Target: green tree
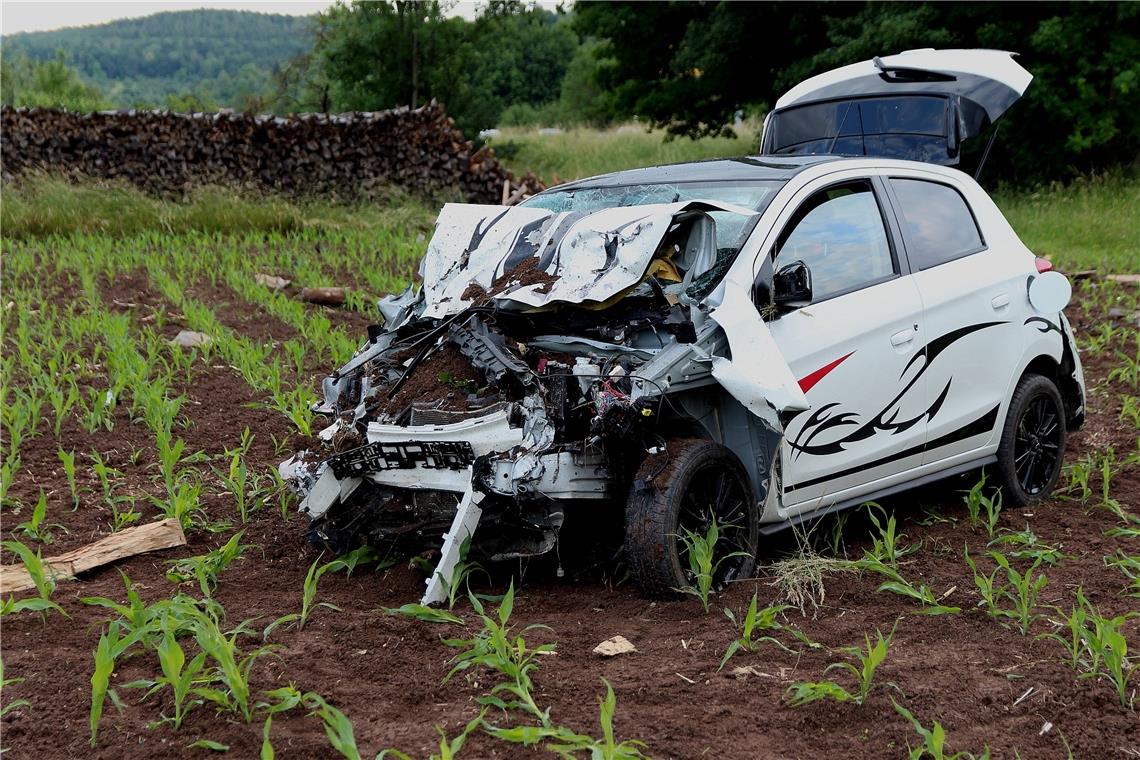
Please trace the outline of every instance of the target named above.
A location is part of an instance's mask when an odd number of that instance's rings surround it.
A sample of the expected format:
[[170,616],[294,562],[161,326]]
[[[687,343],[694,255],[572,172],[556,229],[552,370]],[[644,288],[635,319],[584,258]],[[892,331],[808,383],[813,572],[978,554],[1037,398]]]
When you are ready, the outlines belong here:
[[65,54],[61,49],[52,60],[34,61],[20,55],[6,55],[0,63],[0,100],[6,105],[32,107],[63,108],[75,111],[90,111],[104,109],[109,105],[98,88],[85,83],[76,70],[68,66]]

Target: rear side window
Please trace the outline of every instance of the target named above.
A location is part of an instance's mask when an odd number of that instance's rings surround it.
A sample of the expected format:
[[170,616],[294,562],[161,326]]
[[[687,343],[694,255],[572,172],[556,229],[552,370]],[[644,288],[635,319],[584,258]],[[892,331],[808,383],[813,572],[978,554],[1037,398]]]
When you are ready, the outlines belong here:
[[979,251],[985,247],[978,226],[963,197],[952,187],[934,182],[912,179],[892,178],[890,181],[898,202],[907,254],[913,268],[924,270]]

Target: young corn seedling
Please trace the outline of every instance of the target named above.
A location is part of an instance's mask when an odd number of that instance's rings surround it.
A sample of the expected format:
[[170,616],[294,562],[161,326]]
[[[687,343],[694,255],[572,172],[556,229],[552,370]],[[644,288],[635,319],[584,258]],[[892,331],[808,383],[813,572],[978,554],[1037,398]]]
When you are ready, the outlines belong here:
[[117,694],[110,686],[110,680],[119,657],[142,637],[146,629],[141,628],[124,636],[122,623],[113,620],[102,632],[96,649],[93,654],[94,668],[91,678],[91,706],[89,712],[90,743],[93,747],[96,743],[98,728],[106,700],[108,696],[116,706],[120,704]]
[[537,726],[522,726],[510,728],[500,728],[489,725],[485,727],[488,733],[497,738],[526,746],[543,743],[545,748],[564,758],[578,757],[580,753],[588,753],[589,757],[604,760],[638,760],[648,757],[641,751],[645,744],[637,740],[616,741],[613,720],[616,709],[616,697],[610,683],[603,678],[606,689],[606,695],[599,699],[599,723],[602,730],[602,738],[598,739],[575,732],[565,727]]
[[461,590],[470,595],[470,577],[477,572],[483,573],[489,581],[489,577],[483,567],[477,562],[468,562],[467,558],[470,548],[471,538],[469,535],[460,546],[460,560],[456,563],[450,578],[445,581],[448,609],[453,609],[459,597]]
[[1105,678],[1114,688],[1121,706],[1132,709],[1135,693],[1129,694],[1129,685],[1134,676],[1140,668],[1140,663],[1129,657],[1127,640],[1122,629],[1130,615],[1125,615],[1108,618],[1101,615],[1094,608],[1086,613],[1086,621],[1092,625],[1085,628],[1085,634],[1091,658],[1090,666],[1087,672],[1081,674],[1079,678]]
[[[445,645],[462,650],[451,660],[454,664],[444,679],[445,684],[455,675],[477,667],[482,667],[497,673],[506,679],[493,687],[490,693],[478,700],[480,704],[498,707],[504,710],[520,709],[538,719],[542,726],[549,727],[549,711],[540,710],[531,693],[533,686],[530,674],[537,666],[539,656],[554,651],[554,644],[545,644],[529,649],[523,635],[529,631],[549,628],[541,625],[529,625],[516,635],[509,623],[514,601],[513,581],[493,617],[487,615],[481,602],[473,594],[469,598],[483,624],[483,629],[470,639],[444,639]],[[511,701],[505,701],[500,694],[507,694]]]
[[200,498],[202,487],[202,483],[193,483],[180,479],[166,500],[156,497],[150,497],[153,503],[162,511],[164,518],[173,518],[178,520],[183,529],[190,529],[194,527],[208,527],[205,512],[201,505]]
[[1083,504],[1087,503],[1093,492],[1090,483],[1092,474],[1095,469],[1092,454],[1087,453],[1078,460],[1067,466],[1069,481],[1064,491],[1069,494],[1075,493],[1079,494],[1076,498]]
[[[31,705],[26,699],[16,699],[4,704],[0,705],[0,720],[13,710],[23,707],[31,707]],[[21,678],[6,678],[4,674],[4,668],[2,659],[0,659],[0,693],[2,693],[3,689],[16,684],[22,683],[25,679]]]
[[902,716],[908,720],[922,739],[922,744],[912,748],[908,747],[908,760],[918,760],[929,757],[933,760],[989,760],[991,753],[987,746],[981,755],[976,755],[963,751],[951,754],[945,748],[946,738],[945,731],[941,724],[935,721],[932,727],[928,729],[909,711],[892,699],[895,710]]
[[762,609],[758,608],[757,595],[753,593],[748,608],[739,623],[731,609],[725,608],[724,612],[734,627],[740,631],[739,637],[729,644],[718,668],[720,671],[737,651],[756,652],[761,643],[770,643],[789,653],[795,652],[772,635],[755,636],[758,631],[768,631],[777,632],[786,631],[798,640],[811,647],[819,647],[817,643],[813,642],[804,634],[793,626],[786,625],[780,621],[780,616],[792,606],[785,604],[771,604]]
[[50,599],[55,587],[55,583],[50,566],[44,563],[39,552],[32,552],[30,548],[18,541],[6,541],[2,543],[4,549],[18,555],[37,592],[37,597],[17,600],[11,596],[0,604],[0,617],[10,614],[28,611],[43,613],[49,610],[55,611],[66,617],[67,613],[56,603]]
[[1140,429],[1140,396],[1127,395],[1122,398],[1119,416],[1119,421],[1130,421],[1134,428]]
[[46,494],[41,490],[29,520],[17,525],[16,530],[25,536],[45,544],[52,543],[52,530],[57,529],[68,532],[62,524],[46,522],[47,500]]
[[1051,621],[1059,631],[1040,634],[1039,638],[1051,639],[1059,643],[1065,650],[1067,656],[1066,663],[1074,670],[1089,669],[1093,660],[1088,640],[1087,627],[1088,614],[1091,610],[1095,615],[1095,610],[1085,597],[1082,588],[1078,587],[1075,593],[1077,602],[1061,622]]
[[1107,377],[1110,382],[1119,382],[1126,385],[1134,391],[1140,388],[1140,335],[1136,337],[1137,351],[1133,356],[1121,351],[1115,352],[1119,362],[1117,366],[1110,370]]
[[1128,595],[1136,597],[1140,596],[1140,556],[1126,554],[1123,549],[1117,549],[1116,553],[1103,558],[1105,566],[1119,570],[1128,579],[1128,583],[1124,590]]
[[453,624],[464,625],[463,620],[450,612],[416,603],[409,603],[397,608],[385,608],[385,613],[403,615],[424,622],[440,624]]
[[62,464],[67,482],[73,505],[73,510],[79,506],[80,502],[80,497],[79,488],[77,482],[77,471],[74,451],[67,452],[60,448],[57,452],[57,456]]
[[320,564],[320,556],[309,568],[304,582],[302,594],[302,607],[300,613],[291,613],[280,617],[268,625],[263,633],[263,639],[267,640],[274,629],[286,624],[294,624],[298,630],[302,629],[315,609],[319,607],[324,607],[338,612],[342,612],[341,608],[327,602],[314,603],[320,578],[327,572],[334,567],[334,563]]
[[714,515],[704,536],[685,527],[680,539],[686,550],[688,569],[688,575],[692,580],[692,584],[677,590],[695,596],[700,599],[705,612],[709,611],[709,600],[716,573],[721,563],[733,557],[745,555],[745,552],[732,552],[719,559],[715,559],[716,546],[720,538],[720,529]]
[[235,452],[231,458],[228,472],[221,471],[216,468],[211,468],[223,483],[227,491],[233,496],[237,510],[243,525],[247,523],[249,514],[264,505],[264,501],[261,495],[260,478],[248,468],[241,453]]
[[992,497],[986,495],[985,488],[987,477],[984,470],[980,479],[969,491],[965,492],[964,501],[968,515],[968,522],[972,528],[985,527],[988,536],[992,539],[996,530],[1002,506],[1002,498],[1000,490],[994,493]]
[[101,390],[97,388],[89,388],[87,394],[87,401],[83,406],[83,412],[80,423],[85,432],[92,434],[102,429],[109,432],[113,429],[114,422],[115,394],[110,390]]
[[197,582],[203,597],[209,598],[217,585],[218,575],[253,546],[240,543],[244,531],[238,531],[225,544],[203,555],[168,561],[170,568],[165,575],[168,579],[177,583]]
[[926,584],[914,585],[908,581],[894,568],[870,552],[865,552],[864,557],[854,562],[853,566],[860,570],[870,571],[883,575],[888,579],[877,588],[877,592],[890,592],[912,599],[921,605],[921,614],[934,615],[951,614],[961,612],[959,607],[942,605],[934,593]]
[[[1039,557],[1024,573],[1012,566],[1007,557],[1000,552],[992,551],[988,554],[998,566],[988,575],[981,573],[967,551],[966,559],[989,615],[999,620],[1005,619],[1013,621],[1021,634],[1027,634],[1032,624],[1038,617],[1035,613],[1040,593],[1049,581],[1045,574],[1036,572],[1042,561]],[[1004,583],[998,586],[997,575],[1003,569],[1006,577]]]
[[53,432],[57,440],[61,434],[62,423],[72,408],[79,401],[79,392],[74,380],[71,380],[66,389],[53,384],[47,390],[48,399],[54,414]]
[[1008,557],[1020,561],[1034,561],[1039,560],[1047,565],[1054,566],[1065,556],[1059,548],[1040,543],[1035,533],[1027,525],[1022,531],[1005,533],[992,540],[989,544],[990,547],[1001,546],[1015,547],[1008,551]]
[[177,640],[171,623],[168,619],[163,625],[162,636],[157,648],[157,653],[162,675],[154,681],[135,682],[126,686],[149,686],[148,696],[166,687],[170,689],[174,712],[170,717],[162,716],[162,721],[171,723],[176,731],[180,728],[186,713],[194,707],[202,703],[202,699],[191,699],[195,683],[207,682],[206,652],[199,652],[187,664],[185,652]]
[[[873,689],[881,685],[874,682],[876,670],[885,661],[897,625],[897,621],[888,636],[884,637],[880,630],[876,630],[876,639],[873,644],[869,636],[865,634],[865,647],[861,649],[856,647],[845,648],[841,650],[857,661],[859,666],[847,661],[832,663],[825,668],[825,674],[833,670],[840,670],[848,672],[856,679],[857,689],[853,693],[834,681],[794,683],[788,690],[787,699],[792,706],[801,706],[822,699],[831,699],[841,702],[850,701],[862,706]],[[892,683],[887,682],[883,687],[899,688]]]
[[[868,516],[877,531],[871,535],[873,546],[870,551],[872,555],[896,570],[900,559],[919,550],[921,544],[917,543],[906,545],[899,545],[906,535],[898,533],[896,520],[893,514],[888,516],[885,510],[875,502],[867,502]],[[876,513],[876,509],[887,521],[884,527]]]

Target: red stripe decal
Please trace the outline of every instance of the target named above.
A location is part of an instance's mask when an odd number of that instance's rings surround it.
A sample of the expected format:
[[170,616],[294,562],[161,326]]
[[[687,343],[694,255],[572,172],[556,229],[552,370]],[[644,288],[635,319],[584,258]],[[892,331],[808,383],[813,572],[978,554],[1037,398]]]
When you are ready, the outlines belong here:
[[853,351],[827,364],[802,378],[797,382],[804,393],[808,391],[836,367],[852,355]]

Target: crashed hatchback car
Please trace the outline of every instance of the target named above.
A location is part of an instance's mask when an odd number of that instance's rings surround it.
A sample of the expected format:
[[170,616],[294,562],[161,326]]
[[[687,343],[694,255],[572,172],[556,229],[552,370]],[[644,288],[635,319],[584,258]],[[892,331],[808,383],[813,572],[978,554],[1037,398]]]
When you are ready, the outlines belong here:
[[956,168],[960,144],[989,128],[1025,89],[1032,77],[1005,52],[927,50],[879,58],[811,78],[782,97],[764,124],[762,155],[619,172],[555,187],[512,207],[446,204],[420,268],[421,284],[378,303],[384,319],[355,356],[323,382],[327,451],[301,453],[281,466],[302,494],[314,542],[338,552],[363,543],[412,551],[441,550],[424,601],[438,601],[464,546],[490,560],[557,552],[564,523],[574,517],[589,531],[617,518],[631,575],[646,594],[661,597],[689,584],[686,536],[719,525],[717,584],[749,575],[761,537],[800,521],[985,465],[998,475],[1007,503],[1030,504],[1047,496],[1058,479],[1066,437],[1083,419],[1085,387],[1070,328],[1062,312],[1071,294],[1068,281],[1025,247],[978,182]]

